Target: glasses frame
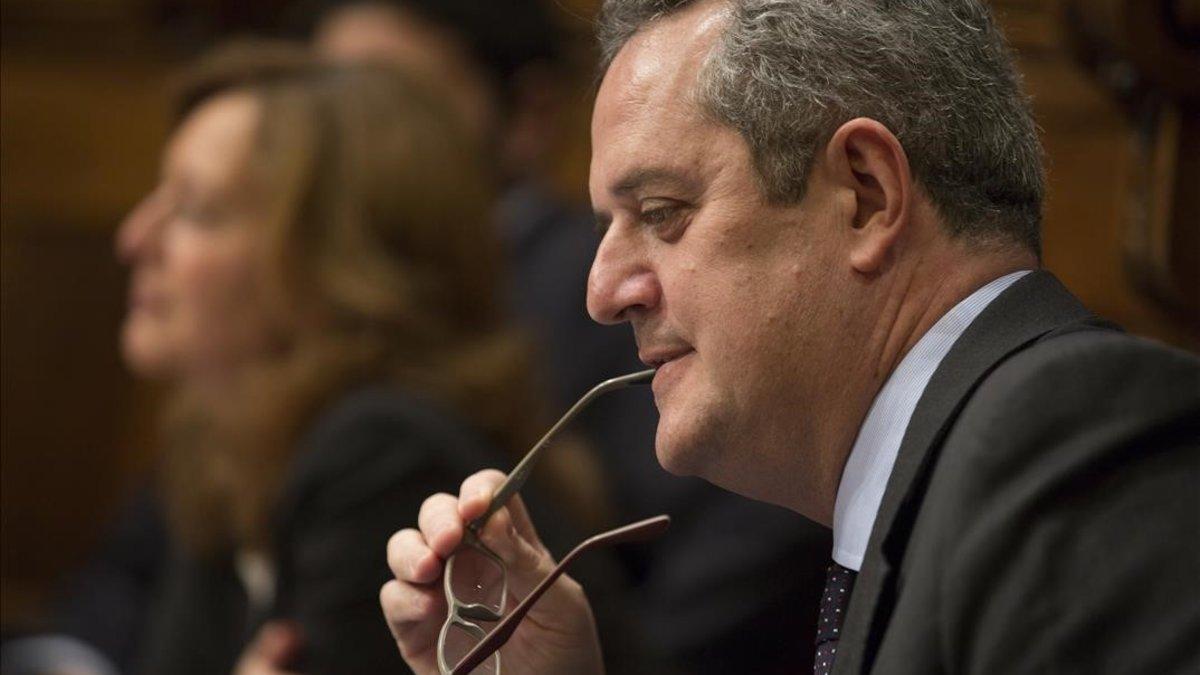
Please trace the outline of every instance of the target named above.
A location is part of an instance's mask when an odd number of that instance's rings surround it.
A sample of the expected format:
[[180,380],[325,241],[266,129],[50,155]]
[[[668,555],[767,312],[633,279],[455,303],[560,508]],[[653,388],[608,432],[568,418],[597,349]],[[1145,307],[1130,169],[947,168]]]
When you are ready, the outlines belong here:
[[494,656],[496,660],[496,675],[500,673],[499,649],[505,644],[533,605],[565,571],[568,565],[588,550],[601,546],[629,542],[650,540],[662,535],[669,526],[670,516],[660,515],[617,528],[591,537],[572,549],[562,560],[490,633],[480,636],[480,641],[449,671],[449,675],[465,675],[488,658]]
[[[499,649],[507,636],[480,658],[476,653],[506,625],[510,635],[535,599],[563,572],[568,563],[586,550],[595,546],[649,536],[659,536],[666,528],[669,518],[661,516],[622,527],[590,538],[571,551],[539,586],[541,590],[531,594],[520,604],[526,608],[514,621],[515,611],[504,619],[507,602],[507,568],[499,557],[481,542],[479,535],[488,519],[520,491],[549,442],[590,403],[604,394],[634,385],[650,383],[656,371],[648,369],[604,381],[592,388],[567,411],[526,454],[510,473],[495,494],[485,512],[468,524],[459,548],[470,547],[497,563],[501,572],[502,584],[498,613],[478,603],[463,603],[453,593],[451,578],[457,551],[448,558],[443,575],[448,614],[439,633],[437,659],[441,675],[468,671],[460,669],[472,658],[478,659],[469,667],[474,668]],[[459,664],[448,664],[446,657],[446,643],[449,633],[456,626],[482,639]],[[483,628],[473,621],[502,621],[490,634],[484,634]],[[495,654],[497,675],[501,672],[500,654]]]
[[[446,656],[447,643],[451,631],[457,627],[476,637],[482,642],[488,634],[476,621],[497,622],[503,618],[507,600],[507,570],[502,560],[480,540],[474,531],[468,529],[464,534],[464,540],[459,549],[470,547],[493,562],[501,571],[501,587],[498,613],[482,603],[463,603],[457,599],[452,588],[452,576],[457,554],[451,556],[448,560],[443,574],[445,595],[449,606],[448,616],[439,633],[437,654],[439,670],[443,675],[454,671],[454,664],[448,663]],[[496,675],[500,673],[499,658],[497,654]]]

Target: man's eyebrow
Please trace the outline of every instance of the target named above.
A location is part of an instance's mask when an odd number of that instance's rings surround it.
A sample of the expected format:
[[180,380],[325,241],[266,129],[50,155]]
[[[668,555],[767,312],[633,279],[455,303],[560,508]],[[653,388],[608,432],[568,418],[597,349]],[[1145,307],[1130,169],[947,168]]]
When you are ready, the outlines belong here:
[[630,171],[617,180],[610,188],[610,192],[617,196],[625,196],[649,184],[669,184],[677,186],[690,187],[695,183],[689,176],[679,170],[663,167],[642,167]]
[[[666,167],[654,166],[634,169],[623,175],[619,180],[615,181],[609,189],[614,196],[625,197],[645,187],[654,185],[667,186],[689,191],[696,191],[696,179],[682,171]],[[607,211],[594,211],[595,227],[596,232],[603,238],[613,219],[612,213]]]

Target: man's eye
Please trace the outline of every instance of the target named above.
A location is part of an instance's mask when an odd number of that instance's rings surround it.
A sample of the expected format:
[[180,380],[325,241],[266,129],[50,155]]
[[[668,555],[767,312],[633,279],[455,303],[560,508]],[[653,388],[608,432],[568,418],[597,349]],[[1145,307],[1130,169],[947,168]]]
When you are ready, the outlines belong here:
[[683,204],[674,202],[660,203],[656,205],[646,207],[639,214],[640,221],[643,225],[654,230],[656,236],[665,241],[673,241],[678,239],[686,228],[687,212]]
[[677,212],[678,208],[674,206],[662,206],[642,211],[641,216],[642,221],[646,224],[655,226],[664,224]]

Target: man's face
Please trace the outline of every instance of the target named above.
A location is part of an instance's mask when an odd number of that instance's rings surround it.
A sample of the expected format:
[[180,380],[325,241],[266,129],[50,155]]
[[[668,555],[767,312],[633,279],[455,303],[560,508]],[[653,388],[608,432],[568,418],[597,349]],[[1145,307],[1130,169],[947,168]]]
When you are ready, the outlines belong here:
[[607,72],[596,101],[592,130],[591,198],[602,228],[607,225],[589,280],[588,307],[593,318],[604,323],[631,322],[642,360],[659,368],[652,387],[661,416],[656,442],[659,461],[673,473],[697,475],[744,494],[770,499],[791,479],[782,468],[795,469],[802,441],[820,413],[821,398],[836,386],[839,324],[844,320],[846,278],[839,278],[837,231],[822,224],[835,221],[837,202],[814,184],[800,205],[770,206],[760,191],[748,147],[736,131],[705,119],[691,97],[697,74],[724,21],[720,6],[702,5],[651,23],[626,44]]

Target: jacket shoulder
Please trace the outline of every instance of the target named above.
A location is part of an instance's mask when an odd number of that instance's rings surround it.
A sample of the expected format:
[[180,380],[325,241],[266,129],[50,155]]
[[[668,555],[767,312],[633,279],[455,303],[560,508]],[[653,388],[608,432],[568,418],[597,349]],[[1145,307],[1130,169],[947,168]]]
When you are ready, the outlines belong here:
[[921,510],[917,549],[928,549],[921,559],[937,568],[940,630],[948,661],[973,671],[1068,672],[1131,671],[1172,672],[1197,658],[1194,646],[1174,637],[1186,626],[1200,627],[1200,611],[1187,598],[1200,552],[1190,543],[1197,521],[1195,482],[1200,473],[1200,361],[1184,352],[1125,334],[1087,331],[1048,339],[1023,350],[997,367],[970,398],[946,439]]
[[[1044,340],[1010,357],[985,378],[964,408],[949,437],[948,447],[966,446],[968,463],[1006,460],[988,448],[1028,449],[1038,454],[1070,436],[1082,433],[1116,440],[1126,438],[1200,414],[1200,360],[1192,354],[1142,338],[1111,331],[1084,331]],[[985,444],[972,439],[982,438],[993,442]]]
[[1094,500],[1105,496],[1096,490],[1105,475],[1121,474],[1125,485],[1136,488],[1138,480],[1147,480],[1146,467],[1195,463],[1200,456],[1200,358],[1148,340],[1114,332],[1085,331],[1042,341],[1010,357],[984,379],[947,434],[932,478],[929,509],[948,511],[959,522],[1002,504],[1015,509],[1018,503],[1033,509],[1021,515],[1030,518],[1041,509],[1055,508],[1062,496],[1076,490]]

